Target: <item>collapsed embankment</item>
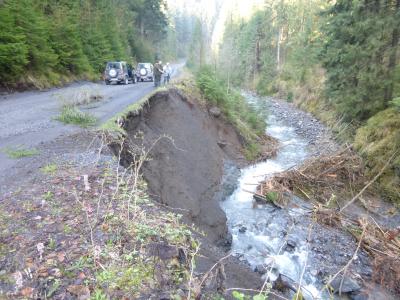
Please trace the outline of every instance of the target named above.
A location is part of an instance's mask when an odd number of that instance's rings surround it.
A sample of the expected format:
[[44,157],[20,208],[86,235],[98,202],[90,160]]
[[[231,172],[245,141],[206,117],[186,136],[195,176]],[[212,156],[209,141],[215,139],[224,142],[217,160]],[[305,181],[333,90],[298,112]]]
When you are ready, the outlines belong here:
[[[143,175],[147,182],[150,194],[153,198],[169,207],[176,208],[189,224],[193,223],[204,232],[212,242],[225,243],[227,239],[227,233],[226,218],[219,204],[220,185],[223,174],[225,161],[244,162],[241,139],[234,128],[221,118],[210,115],[206,107],[189,98],[176,89],[170,89],[157,93],[150,97],[145,105],[139,111],[127,113],[122,125],[126,133],[125,147],[120,154],[122,164],[127,167],[135,161],[135,156],[132,145],[139,145],[150,153],[142,169]],[[115,153],[119,153],[119,144],[114,142],[113,147]]]
[[[231,178],[234,183],[240,174],[236,166],[242,166],[247,163],[243,155],[244,141],[233,126],[225,120],[222,115],[212,113],[206,105],[183,94],[180,90],[173,88],[166,91],[161,91],[151,96],[137,109],[124,114],[117,122],[124,132],[123,147],[116,141],[109,145],[124,167],[128,167],[133,164],[139,165],[140,157],[147,157],[141,168],[143,176],[147,183],[150,196],[183,216],[183,220],[189,224],[193,224],[204,234],[197,234],[201,246],[195,271],[215,279],[222,275],[223,281],[215,281],[228,287],[238,287],[250,289],[259,289],[263,283],[259,275],[246,266],[235,257],[227,255],[226,248],[232,242],[227,226],[227,220],[219,202],[235,188],[233,183],[222,183],[227,166],[236,170]],[[202,287],[202,292],[220,290],[221,286],[213,287]],[[215,268],[224,256],[224,267]]]

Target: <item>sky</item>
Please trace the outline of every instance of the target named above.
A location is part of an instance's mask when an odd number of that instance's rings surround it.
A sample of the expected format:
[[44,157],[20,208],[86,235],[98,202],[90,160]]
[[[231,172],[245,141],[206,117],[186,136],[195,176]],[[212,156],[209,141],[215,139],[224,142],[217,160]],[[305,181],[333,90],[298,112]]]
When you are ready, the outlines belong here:
[[[236,19],[249,19],[253,13],[263,7],[265,0],[223,0],[222,8],[219,13],[219,17],[212,34],[212,50],[216,53],[218,52],[221,41],[222,43],[223,36],[225,29],[225,25],[228,19],[232,17]],[[210,0],[208,1],[214,1]]]

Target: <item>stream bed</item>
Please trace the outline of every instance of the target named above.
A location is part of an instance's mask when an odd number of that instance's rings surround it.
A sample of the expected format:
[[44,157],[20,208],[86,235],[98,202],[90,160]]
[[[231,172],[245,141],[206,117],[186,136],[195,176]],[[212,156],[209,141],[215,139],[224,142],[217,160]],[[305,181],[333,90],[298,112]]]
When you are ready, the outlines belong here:
[[259,98],[249,93],[244,93],[247,100],[263,113],[267,119],[267,133],[280,141],[281,147],[276,157],[242,169],[236,187],[231,195],[221,202],[221,206],[226,214],[228,222],[228,227],[232,237],[232,253],[250,265],[252,269],[273,283],[278,279],[285,282],[286,288],[286,295],[290,300],[300,283],[302,287],[302,294],[305,299],[367,299],[369,298],[358,298],[363,292],[363,281],[371,281],[372,271],[368,255],[360,250],[356,258],[350,266],[342,283],[342,296],[332,295],[325,286],[328,279],[346,265],[353,255],[357,247],[357,243],[351,235],[337,228],[324,226],[314,222],[310,213],[311,208],[310,204],[294,196],[288,207],[284,209],[280,209],[270,204],[258,205],[254,203],[252,192],[256,191],[257,184],[265,178],[276,173],[300,164],[315,153],[312,145],[319,142],[312,139],[325,130],[321,124],[321,132],[313,127],[307,130],[308,134],[299,134],[299,127],[292,124],[308,122],[312,124],[315,120],[309,120],[309,115],[305,113],[301,120],[289,122],[281,117],[282,111],[273,109],[274,102]]

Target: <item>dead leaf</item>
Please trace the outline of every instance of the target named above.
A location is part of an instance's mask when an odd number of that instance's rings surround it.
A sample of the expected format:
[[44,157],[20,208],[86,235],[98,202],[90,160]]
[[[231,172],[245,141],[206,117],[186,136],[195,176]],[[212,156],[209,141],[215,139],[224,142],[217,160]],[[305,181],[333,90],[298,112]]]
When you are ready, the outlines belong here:
[[22,289],[21,292],[20,292],[23,297],[30,298],[34,295],[33,294],[34,289],[30,287],[26,287]]
[[46,265],[49,266],[56,266],[57,264],[56,260],[54,259],[47,259],[46,261]]
[[74,295],[78,296],[81,300],[89,299],[90,297],[90,292],[89,288],[83,285],[70,285],[69,287],[68,285],[67,291]]
[[42,260],[42,256],[44,252],[44,248],[45,248],[43,243],[38,243],[36,246],[39,253],[40,259],[41,260]]
[[104,222],[101,226],[102,230],[105,232],[107,232],[109,229],[109,225],[105,223]]
[[33,268],[34,264],[34,262],[33,258],[27,258],[25,261],[27,269],[28,268]]
[[38,277],[47,277],[48,275],[48,269],[46,267],[42,266],[37,270]]
[[63,262],[65,259],[65,253],[63,252],[59,252],[58,254],[57,252],[57,257],[59,261],[59,262]]
[[61,269],[55,268],[50,271],[51,275],[58,278],[62,277],[62,274],[60,270]]

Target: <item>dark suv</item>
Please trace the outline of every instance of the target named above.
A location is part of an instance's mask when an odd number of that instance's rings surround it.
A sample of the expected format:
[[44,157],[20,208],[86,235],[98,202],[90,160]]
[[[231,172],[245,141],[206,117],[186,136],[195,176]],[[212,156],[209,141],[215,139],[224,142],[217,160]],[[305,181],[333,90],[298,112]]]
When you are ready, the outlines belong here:
[[120,83],[128,85],[130,82],[135,83],[136,79],[135,72],[130,65],[125,62],[121,61],[117,62],[108,62],[104,73],[104,80],[106,84],[107,85],[108,85],[114,82],[115,83],[120,84]]

